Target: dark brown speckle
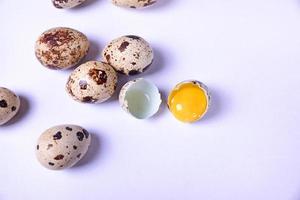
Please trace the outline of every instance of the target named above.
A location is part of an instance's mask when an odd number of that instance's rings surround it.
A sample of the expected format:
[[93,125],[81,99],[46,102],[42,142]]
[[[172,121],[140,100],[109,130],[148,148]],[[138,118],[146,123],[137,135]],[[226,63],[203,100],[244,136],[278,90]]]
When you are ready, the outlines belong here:
[[62,133],[60,131],[58,132],[54,135],[53,136],[53,140],[58,140],[62,138]]
[[89,75],[98,85],[105,84],[107,82],[107,78],[108,78],[106,73],[105,71],[93,68],[94,69],[90,69],[88,75],[89,73]]
[[66,127],[66,130],[70,131],[74,130],[70,127]]
[[11,110],[13,113],[16,109],[16,107],[14,106],[13,107],[12,105]]
[[55,157],[53,158],[56,160],[62,160],[64,157],[64,155],[60,154]]
[[6,108],[8,105],[6,101],[7,100],[2,99],[4,100],[0,100],[0,107],[2,108]]
[[126,41],[122,42],[122,43],[118,49],[120,52],[124,52],[127,47],[129,44],[129,42]]
[[92,98],[94,97],[88,96],[84,97],[83,96],[82,102],[87,103],[91,103],[97,101],[94,99]]
[[48,144],[47,149],[48,150],[53,147],[53,144]]
[[84,134],[81,132],[77,132],[77,134],[76,134],[79,141],[83,141],[84,137]]

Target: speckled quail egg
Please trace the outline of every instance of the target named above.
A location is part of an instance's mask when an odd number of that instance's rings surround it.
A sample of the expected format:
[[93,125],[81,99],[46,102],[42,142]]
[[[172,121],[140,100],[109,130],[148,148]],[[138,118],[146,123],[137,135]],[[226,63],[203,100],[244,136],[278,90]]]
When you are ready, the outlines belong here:
[[119,95],[119,101],[122,108],[127,112],[133,116],[138,119],[144,119],[148,118],[152,116],[156,113],[158,112],[161,102],[162,102],[160,93],[158,89],[153,83],[142,78],[140,78],[135,80],[127,82],[122,88]]
[[154,56],[153,51],[149,44],[142,38],[137,36],[130,35],[128,36],[123,36],[112,41],[106,46],[102,54],[104,61],[108,63],[118,72],[128,75],[135,75],[143,72],[152,64]]
[[169,109],[174,116],[179,120],[183,122],[194,122],[201,119],[204,116],[208,109],[210,104],[210,95],[207,86],[200,82],[195,80],[189,81],[184,81],[176,85],[174,89],[170,93],[168,99],[168,105]]
[[112,3],[118,6],[124,7],[135,8],[142,8],[147,7],[154,4],[155,2],[156,4],[156,0],[112,0]]
[[75,125],[71,125],[63,125],[55,126],[46,130],[39,138],[37,143],[36,150],[36,155],[39,162],[46,168],[54,170],[58,170],[72,167],[74,165],[85,155],[88,150],[89,146],[91,142],[91,137],[87,130],[79,126]]
[[103,102],[107,100],[112,96],[116,89],[117,83],[117,75],[113,68],[109,64],[95,61],[90,61],[81,65],[74,70],[71,74],[68,80],[66,85],[66,89],[70,96],[75,100],[86,103],[99,103]]
[[18,96],[13,92],[6,88],[0,87],[0,125],[2,125],[6,123],[14,117],[17,113],[20,107],[20,100]]
[[60,9],[71,8],[75,7],[81,4],[87,0],[52,0],[52,2],[55,7]]
[[48,68],[53,69],[66,69],[74,66],[80,62],[87,54],[89,49],[89,42],[87,37],[82,33],[76,30],[69,28],[61,27],[53,28],[45,32],[40,36],[36,42],[35,47],[35,54],[38,59],[41,63],[43,65]]

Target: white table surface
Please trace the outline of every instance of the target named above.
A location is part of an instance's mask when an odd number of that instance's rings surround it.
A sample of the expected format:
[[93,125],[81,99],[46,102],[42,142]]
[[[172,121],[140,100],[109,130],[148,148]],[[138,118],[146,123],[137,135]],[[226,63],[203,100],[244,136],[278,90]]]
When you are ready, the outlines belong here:
[[[81,7],[71,10],[59,10],[54,8],[49,0],[0,0],[0,58],[0,85],[11,89],[21,96],[23,105],[20,113],[11,123],[0,128],[0,200],[7,200],[155,200],[300,200],[300,32],[300,0],[163,0],[151,8],[138,11],[119,8],[112,5],[109,0],[91,0]],[[136,120],[121,110],[116,95],[107,103],[96,105],[87,105],[78,103],[70,99],[64,89],[70,71],[51,71],[41,66],[34,56],[34,42],[43,31],[56,26],[67,26],[84,32],[93,43],[88,59],[101,59],[100,52],[109,41],[122,35],[131,34],[140,35],[150,42],[155,51],[155,61],[151,69],[142,76],[154,82],[160,89],[165,97],[175,84],[186,79],[197,79],[207,84],[212,94],[212,106],[206,117],[200,122],[190,125],[175,120],[164,104],[159,112],[154,118],[143,121]],[[34,152],[37,138],[43,131],[52,125],[71,123],[81,125],[90,131],[93,135],[92,145],[87,155],[76,167],[63,171],[50,171],[44,168],[37,162]],[[123,77],[119,87],[127,80]]]

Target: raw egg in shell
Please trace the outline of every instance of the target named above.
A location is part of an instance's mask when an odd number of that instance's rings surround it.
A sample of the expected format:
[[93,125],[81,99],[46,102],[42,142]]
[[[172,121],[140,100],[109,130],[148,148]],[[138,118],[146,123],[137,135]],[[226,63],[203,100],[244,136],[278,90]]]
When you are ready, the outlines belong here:
[[210,101],[210,96],[207,87],[202,83],[198,81],[193,80],[189,81],[185,81],[178,84],[175,87],[170,93],[168,97],[168,107],[171,112],[179,121],[192,123],[201,119],[206,113],[209,107]]

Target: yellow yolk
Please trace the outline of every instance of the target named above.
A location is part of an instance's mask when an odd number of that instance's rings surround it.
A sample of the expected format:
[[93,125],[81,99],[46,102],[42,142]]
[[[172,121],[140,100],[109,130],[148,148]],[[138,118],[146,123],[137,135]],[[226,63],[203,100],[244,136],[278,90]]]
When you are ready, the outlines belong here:
[[208,108],[208,99],[207,92],[197,84],[186,82],[188,83],[183,83],[178,86],[177,86],[175,90],[173,90],[169,96],[168,101],[169,108],[173,115],[179,120],[185,122],[194,122],[200,119],[206,112]]

